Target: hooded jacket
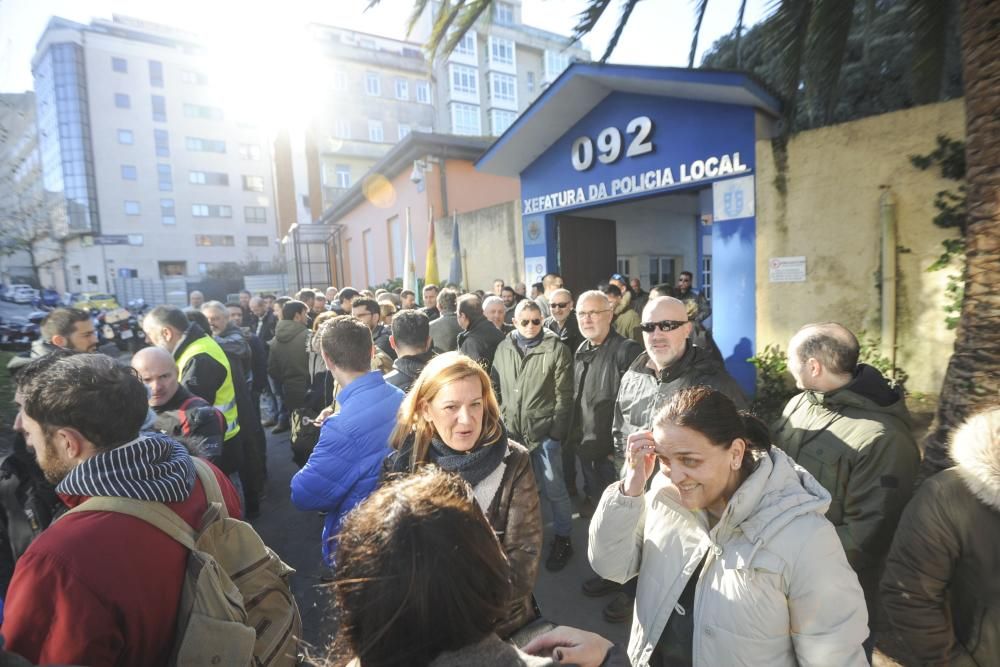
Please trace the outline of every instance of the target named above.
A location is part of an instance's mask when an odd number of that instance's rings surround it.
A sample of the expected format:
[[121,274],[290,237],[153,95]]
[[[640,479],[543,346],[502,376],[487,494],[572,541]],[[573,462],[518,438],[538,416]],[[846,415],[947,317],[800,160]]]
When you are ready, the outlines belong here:
[[677,489],[664,474],[655,474],[650,490],[641,497],[624,496],[618,483],[607,488],[591,521],[588,553],[592,567],[602,577],[623,583],[638,574],[638,587],[628,653],[634,667],[646,666],[662,633],[691,575],[704,558],[696,589],[693,613],[693,667],[752,667],[868,665],[861,643],[869,635],[863,594],[847,562],[834,529],[823,516],[831,498],[818,482],[778,449],[772,448],[734,494],[716,526],[709,528],[706,512],[685,509]]
[[425,366],[435,355],[434,351],[429,350],[421,354],[398,357],[393,363],[393,370],[384,376],[386,382],[398,388],[405,393],[408,393]]
[[800,465],[812,474],[833,496],[826,516],[836,528],[849,561],[857,573],[868,602],[870,616],[876,605],[881,571],[902,511],[911,496],[920,460],[920,454],[910,429],[910,420],[902,393],[890,387],[881,374],[871,366],[860,364],[850,384],[828,393],[806,391],[790,400],[774,431],[774,441]]
[[572,356],[556,334],[543,328],[540,333],[542,340],[535,346],[523,351],[518,346],[515,333],[508,334],[496,349],[492,374],[501,408],[501,416],[510,436],[532,451],[547,439],[563,441],[566,436],[573,404],[573,375]]
[[292,410],[304,407],[306,402],[306,393],[311,381],[307,346],[308,330],[304,324],[293,320],[283,320],[278,322],[268,358],[268,373],[281,385],[285,404]]
[[649,366],[650,357],[645,351],[637,357],[623,377],[615,406],[615,415],[612,433],[617,453],[622,454],[627,437],[634,432],[650,429],[654,411],[665,405],[672,396],[683,389],[701,385],[706,385],[724,394],[732,400],[738,409],[746,409],[747,401],[737,382],[729,375],[724,366],[705,350],[687,342],[684,354],[673,365],[658,372]]
[[[167,666],[173,645],[183,580],[186,572],[189,551],[161,530],[137,518],[111,512],[86,512],[68,515],[52,524],[32,544],[19,562],[6,599],[3,629],[5,648],[26,658],[34,664],[115,665]],[[194,528],[199,525],[208,503],[190,456],[181,445],[163,436],[146,434],[132,442],[94,456],[75,467],[56,489],[66,506],[74,508],[92,496],[111,496],[163,502]],[[240,500],[228,479],[220,471],[214,470],[231,517],[240,517]]]
[[636,341],[642,344],[642,333],[639,327],[641,323],[641,316],[631,307],[631,292],[626,290],[613,312],[613,327],[622,336]]
[[477,319],[468,330],[458,334],[458,350],[463,354],[477,361],[489,374],[491,370],[496,348],[505,336],[496,326],[484,317]]
[[916,664],[958,667],[996,665],[1000,655],[1000,539],[1000,433],[963,434],[964,426],[953,437],[950,453],[957,465],[924,481],[902,515],[889,555],[881,587],[882,601],[888,617]]

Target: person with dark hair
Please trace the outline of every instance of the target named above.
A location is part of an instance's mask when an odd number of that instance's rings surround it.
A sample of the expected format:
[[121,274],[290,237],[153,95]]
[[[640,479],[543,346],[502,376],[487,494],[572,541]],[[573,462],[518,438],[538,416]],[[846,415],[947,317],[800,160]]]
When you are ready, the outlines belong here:
[[[203,325],[190,321],[184,311],[172,306],[156,306],[144,317],[142,325],[148,341],[172,354],[180,371],[180,383],[192,393],[204,399],[221,411],[227,421],[222,455],[218,462],[219,467],[228,475],[238,473],[243,457],[235,383],[241,380],[233,374],[229,360],[220,345],[206,332],[207,322]],[[206,319],[199,311],[190,311],[192,318]]]
[[496,326],[485,317],[482,305],[484,301],[474,294],[464,294],[457,301],[457,321],[463,331],[457,337],[458,350],[476,361],[486,370],[487,374],[490,373],[496,348],[505,336]]
[[432,283],[424,286],[422,292],[424,306],[422,310],[430,321],[434,321],[440,316],[440,312],[437,306],[437,298],[439,290],[437,285]]
[[307,306],[308,311],[312,314],[316,294],[314,290],[306,288],[302,288],[296,293],[294,299],[303,303]]
[[244,289],[239,292],[237,305],[241,310],[244,322],[246,326],[250,327],[253,314],[250,308],[250,302],[253,297],[252,293],[248,290]]
[[994,665],[1000,655],[1000,589],[997,570],[1000,529],[1000,408],[995,407],[969,418],[953,432],[949,453],[956,465],[923,481],[903,513],[890,550],[881,584],[881,599],[889,621],[913,662],[904,664],[937,665]]
[[[904,508],[910,499],[920,464],[920,453],[911,431],[911,423],[902,389],[891,386],[875,367],[858,363],[859,346],[854,334],[840,324],[831,322],[805,325],[790,340],[787,367],[802,392],[788,402],[775,428],[775,442],[823,485],[833,497],[826,516],[836,528],[848,560],[858,575],[873,623],[879,616],[878,586],[891,543]],[[865,644],[871,652],[873,639]]]
[[668,283],[661,283],[650,289],[649,296],[649,301],[658,297],[667,296],[677,298],[677,291],[675,287]]
[[[278,322],[268,358],[268,373],[278,387],[282,402],[283,413],[279,413],[278,422],[272,432],[278,434],[289,430],[293,421],[298,422],[298,414],[305,406],[307,389],[310,383],[307,343],[308,337],[308,329],[306,325],[308,309],[305,303],[292,300],[282,306],[282,320]],[[297,432],[291,434],[293,452]]]
[[96,352],[98,338],[91,315],[84,310],[69,308],[57,308],[49,313],[41,322],[39,339],[33,341],[28,357],[13,356],[6,366],[12,376],[31,361],[52,353],[57,350],[67,350],[73,352]]
[[[547,273],[543,278],[541,286],[542,294],[532,297],[534,301],[538,304],[542,313],[543,319],[551,315],[551,311],[549,307],[549,300],[552,294],[555,290],[564,288],[563,278],[558,274],[554,273]],[[537,284],[532,286],[534,292]]]
[[505,309],[503,321],[507,324],[512,324],[514,315],[514,308],[523,298],[515,292],[513,287],[509,286],[502,286],[500,295],[495,295],[501,298]]
[[711,316],[711,308],[709,303],[705,296],[701,293],[692,289],[693,281],[693,273],[685,270],[680,272],[677,282],[676,288],[677,292],[676,297],[685,303],[688,311],[689,319],[693,322],[701,324]]
[[390,329],[381,323],[381,309],[379,305],[374,299],[364,298],[357,298],[352,302],[351,315],[369,327],[375,346],[387,357],[388,362],[383,372],[388,373],[392,366],[392,362],[396,359],[397,353],[392,347],[389,340],[391,333]]
[[457,350],[457,338],[462,329],[457,320],[457,306],[458,292],[452,288],[444,288],[437,296],[437,304],[440,314],[439,318],[430,323],[430,334],[435,352],[440,353]]
[[492,288],[492,294],[497,296],[501,296],[503,288],[505,287],[505,283],[502,278],[498,278],[493,281]]
[[795,466],[791,458],[771,444],[766,426],[748,413],[740,413],[731,399],[712,388],[700,386],[681,390],[653,417],[651,430],[638,431],[628,436],[624,480],[607,487],[590,524],[590,559],[594,570],[607,579],[624,582],[638,575],[638,589],[628,655],[633,664],[778,665],[868,665],[862,645],[868,633],[864,596],[840,545],[835,528],[824,518],[831,496],[810,474]]
[[343,314],[350,314],[352,307],[352,303],[354,299],[360,296],[360,292],[352,287],[345,287],[339,291],[337,298],[337,302]]
[[642,332],[640,328],[641,319],[639,314],[631,307],[631,295],[629,291],[624,291],[615,284],[609,284],[602,290],[607,297],[613,310],[613,316],[612,325],[619,334],[626,338],[642,342]]
[[409,289],[404,289],[399,294],[401,305],[401,310],[416,309],[416,295],[414,291]]
[[396,413],[403,399],[402,391],[386,383],[380,372],[370,370],[374,347],[369,328],[352,316],[336,316],[327,322],[320,332],[319,346],[325,364],[340,388],[337,397],[341,412],[326,417],[322,424],[319,440],[304,467],[291,480],[291,501],[299,510],[327,512],[322,537],[322,554],[327,565],[331,565],[336,548],[335,542],[343,517],[373,491],[377,483],[382,462],[389,453],[389,436],[395,423]]
[[510,565],[511,596],[495,632],[504,638],[538,617],[532,594],[536,579],[543,536],[539,499],[529,452],[521,445],[508,439],[489,376],[473,359],[455,352],[440,355],[429,362],[402,404],[391,439],[393,452],[384,465],[388,474],[409,474],[428,464],[458,474],[472,486],[476,501],[500,539]]
[[640,277],[633,277],[628,281],[628,286],[632,293],[632,300],[633,308],[637,313],[641,314],[645,306],[649,299],[649,293],[643,290],[642,289]]
[[550,508],[554,525],[554,536],[545,567],[551,571],[563,570],[573,553],[571,539],[573,510],[565,483],[561,443],[566,439],[573,403],[573,356],[554,333],[544,328],[540,310],[534,302],[526,300],[518,304],[514,320],[516,328],[497,347],[491,376],[501,407],[502,418],[510,436],[525,446],[530,451],[532,466],[542,499]]
[[[366,667],[401,665],[504,667],[553,667],[557,664],[611,664],[604,661],[618,652],[610,642],[592,633],[561,627],[533,641],[538,658],[500,639],[495,632],[497,621],[505,613],[511,593],[507,559],[471,487],[458,476],[430,467],[386,484],[344,522],[333,589],[341,624],[334,650],[337,659],[347,662],[353,658]],[[553,648],[560,658],[552,658]]]
[[530,289],[531,289],[530,298],[533,300],[538,298],[544,295],[544,284],[541,282],[536,282],[531,284]]
[[[5,648],[37,664],[117,665],[168,665],[174,644],[182,588],[187,571],[189,549],[154,525],[116,512],[91,510],[68,513],[44,531],[31,545],[18,564],[5,601],[3,629]],[[209,505],[193,459],[182,445],[160,434],[139,433],[148,411],[146,390],[134,371],[103,355],[79,354],[56,360],[40,372],[18,376],[22,402],[15,426],[24,432],[46,476],[55,486],[60,498],[71,508],[81,508],[93,496],[158,502],[195,530]],[[240,517],[239,497],[223,472],[211,468],[230,516]]]
[[393,319],[390,343],[398,355],[393,365],[393,370],[385,376],[386,382],[401,389],[404,393],[408,392],[426,365],[435,355],[431,348],[430,327],[429,319],[423,312],[412,310],[399,312]]

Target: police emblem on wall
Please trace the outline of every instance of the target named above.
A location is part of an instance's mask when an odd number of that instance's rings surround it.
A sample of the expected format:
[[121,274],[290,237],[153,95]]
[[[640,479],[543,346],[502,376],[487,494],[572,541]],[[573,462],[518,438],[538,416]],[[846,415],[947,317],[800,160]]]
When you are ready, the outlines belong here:
[[717,182],[713,184],[713,212],[715,221],[720,221],[751,217],[755,216],[754,185],[754,179],[752,175]]
[[528,226],[528,234],[529,240],[533,241],[537,241],[541,234],[541,228],[536,220],[532,220]]

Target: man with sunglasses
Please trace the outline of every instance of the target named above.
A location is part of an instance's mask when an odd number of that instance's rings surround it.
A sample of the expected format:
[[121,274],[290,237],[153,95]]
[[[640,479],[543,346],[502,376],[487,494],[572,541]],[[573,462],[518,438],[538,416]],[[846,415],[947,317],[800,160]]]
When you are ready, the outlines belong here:
[[[680,390],[699,385],[706,385],[728,396],[739,409],[746,409],[748,403],[740,387],[715,357],[689,340],[692,325],[684,301],[671,297],[660,297],[648,301],[640,325],[645,351],[636,358],[622,379],[616,402],[612,433],[618,470],[624,461],[624,444],[632,433],[650,430],[654,414]],[[624,622],[631,612],[635,593],[634,583],[626,583],[604,610],[604,618],[610,622]],[[593,596],[604,595],[619,588],[616,583],[594,579],[584,584],[584,593]]]
[[549,305],[552,313],[544,322],[543,326],[557,335],[560,339],[569,349],[572,355],[576,351],[584,339],[581,333],[573,307],[573,301],[571,293],[567,290],[562,288],[553,292]]
[[497,347],[491,374],[500,404],[503,422],[511,438],[524,445],[530,451],[535,476],[542,500],[549,504],[553,518],[555,535],[545,567],[552,572],[563,569],[573,553],[570,538],[572,527],[572,506],[564,481],[561,447],[568,430],[573,395],[572,372],[572,355],[555,334],[544,328],[541,310],[534,301],[524,300],[516,307],[514,319],[515,330],[509,333]]

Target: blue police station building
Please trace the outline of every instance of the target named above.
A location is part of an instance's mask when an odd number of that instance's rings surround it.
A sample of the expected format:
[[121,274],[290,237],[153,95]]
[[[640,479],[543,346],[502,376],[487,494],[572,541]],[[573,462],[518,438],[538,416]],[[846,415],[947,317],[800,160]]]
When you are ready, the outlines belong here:
[[520,178],[525,276],[530,285],[548,272],[558,272],[574,295],[594,287],[615,272],[642,277],[645,288],[663,282],[673,283],[682,269],[694,273],[696,288],[706,292],[712,303],[712,331],[730,372],[752,394],[756,372],[745,360],[755,354],[755,142],[770,137],[780,110],[779,101],[751,76],[741,73],[685,69],[576,63],[568,68],[481,157],[475,166],[485,172]]

